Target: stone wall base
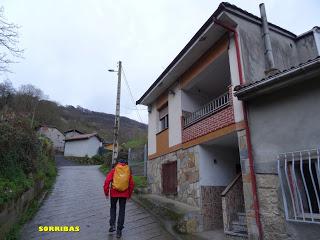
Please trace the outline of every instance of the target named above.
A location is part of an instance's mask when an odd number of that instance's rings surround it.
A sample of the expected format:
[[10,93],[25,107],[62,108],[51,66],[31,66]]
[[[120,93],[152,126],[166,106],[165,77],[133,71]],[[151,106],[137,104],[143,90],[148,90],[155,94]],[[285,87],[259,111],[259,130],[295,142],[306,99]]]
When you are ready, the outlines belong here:
[[6,235],[11,229],[14,224],[16,224],[21,216],[26,210],[29,206],[32,201],[33,200],[38,197],[42,191],[44,186],[44,181],[39,181],[41,182],[36,183],[34,187],[25,192],[16,200],[5,204],[1,207],[0,212],[0,239],[4,239]]

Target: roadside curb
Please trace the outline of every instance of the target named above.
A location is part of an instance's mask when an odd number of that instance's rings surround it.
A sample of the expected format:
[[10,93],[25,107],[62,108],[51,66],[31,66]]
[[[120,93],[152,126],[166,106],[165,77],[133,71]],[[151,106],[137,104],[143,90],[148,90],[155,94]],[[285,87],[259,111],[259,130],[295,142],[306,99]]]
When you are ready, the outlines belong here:
[[173,228],[175,224],[175,222],[171,221],[172,222],[163,219],[156,214],[144,203],[140,200],[138,194],[134,194],[132,197],[132,200],[143,208],[160,222],[161,226],[176,239],[179,240],[184,240],[180,235],[173,230]]
[[204,239],[197,236],[196,239],[194,235],[190,234],[180,234],[174,230],[175,226],[177,225],[177,221],[172,220],[168,219],[165,219],[165,217],[161,217],[158,213],[157,215],[153,207],[152,208],[146,204],[146,203],[141,200],[141,196],[139,197],[140,194],[135,194],[132,196],[132,200],[136,203],[138,204],[159,221],[162,227],[176,239],[179,240],[191,240],[195,239],[204,240]]

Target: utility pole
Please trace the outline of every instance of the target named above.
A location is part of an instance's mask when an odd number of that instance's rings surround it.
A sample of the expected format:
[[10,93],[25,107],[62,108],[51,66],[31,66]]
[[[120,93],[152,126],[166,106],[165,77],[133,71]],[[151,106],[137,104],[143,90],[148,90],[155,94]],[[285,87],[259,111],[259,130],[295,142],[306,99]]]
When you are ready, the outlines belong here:
[[117,70],[118,78],[117,90],[116,107],[115,120],[114,127],[113,146],[112,161],[112,165],[115,163],[118,156],[118,152],[119,148],[118,143],[119,130],[120,118],[120,103],[121,85],[121,77],[122,67],[122,63],[120,60],[118,63],[118,72]]

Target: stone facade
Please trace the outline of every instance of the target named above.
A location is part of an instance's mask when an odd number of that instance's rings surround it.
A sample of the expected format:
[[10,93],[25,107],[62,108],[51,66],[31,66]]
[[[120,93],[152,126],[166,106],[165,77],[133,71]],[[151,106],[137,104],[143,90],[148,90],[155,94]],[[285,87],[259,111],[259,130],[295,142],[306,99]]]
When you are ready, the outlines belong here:
[[293,239],[287,236],[286,223],[284,214],[283,209],[281,209],[282,202],[278,201],[281,199],[281,194],[278,176],[274,174],[256,174],[257,185],[257,189],[259,201],[260,218],[263,228],[263,234],[265,240],[278,239]]
[[149,161],[147,166],[148,168],[148,177],[149,185],[153,194],[157,194],[162,195],[162,164],[164,164],[173,161],[177,161],[177,180],[178,185],[177,190],[177,194],[173,195],[166,195],[170,198],[187,204],[196,207],[200,207],[200,197],[199,174],[199,154],[196,146],[186,149],[181,149],[175,152],[170,153],[154,159]]
[[258,227],[256,222],[254,206],[254,198],[252,190],[252,181],[250,172],[247,141],[246,131],[244,130],[240,130],[242,131],[238,131],[238,143],[240,156],[240,160],[242,173],[243,189],[245,208],[246,217],[248,232],[248,238],[251,239],[259,239],[259,232]]

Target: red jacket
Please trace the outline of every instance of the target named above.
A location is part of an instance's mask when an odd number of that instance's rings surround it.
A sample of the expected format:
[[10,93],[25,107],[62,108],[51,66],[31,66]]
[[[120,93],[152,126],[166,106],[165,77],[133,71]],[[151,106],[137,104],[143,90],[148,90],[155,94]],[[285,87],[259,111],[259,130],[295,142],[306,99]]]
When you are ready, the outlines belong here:
[[[116,190],[111,187],[110,192],[110,196],[113,197],[118,197],[131,198],[132,193],[134,188],[134,182],[132,176],[133,175],[130,175],[129,182],[129,188],[122,192]],[[107,197],[109,194],[110,183],[112,182],[114,173],[115,172],[115,168],[113,168],[107,175],[105,180],[104,187],[104,192]],[[120,163],[117,164],[125,165],[126,164]]]

